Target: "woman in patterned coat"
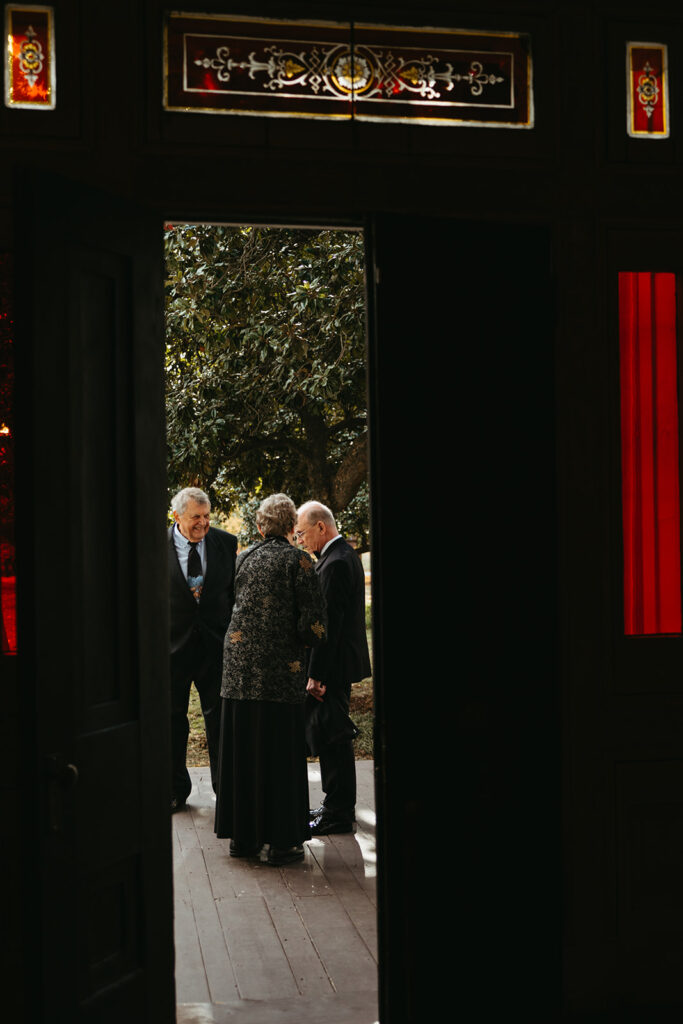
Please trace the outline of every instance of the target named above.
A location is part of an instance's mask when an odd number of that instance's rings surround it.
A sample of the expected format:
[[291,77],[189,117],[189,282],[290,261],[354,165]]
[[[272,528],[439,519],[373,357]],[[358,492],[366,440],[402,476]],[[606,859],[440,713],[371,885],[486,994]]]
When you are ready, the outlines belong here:
[[215,830],[219,838],[230,838],[230,856],[259,856],[276,866],[304,858],[303,843],[309,836],[309,807],[304,715],[307,674],[306,648],[325,643],[327,627],[325,603],[311,557],[293,544],[297,508],[288,496],[279,493],[264,500],[257,511],[256,524],[263,539],[237,556],[235,579],[235,603],[224,643],[221,724]]

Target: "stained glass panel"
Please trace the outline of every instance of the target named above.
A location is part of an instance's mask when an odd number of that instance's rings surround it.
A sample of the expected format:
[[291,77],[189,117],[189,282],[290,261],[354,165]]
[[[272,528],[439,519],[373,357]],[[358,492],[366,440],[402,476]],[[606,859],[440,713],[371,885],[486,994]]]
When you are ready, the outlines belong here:
[[619,274],[619,305],[621,416],[622,510],[624,570],[624,631],[626,635],[681,634],[681,577],[678,390],[676,307],[676,278],[674,273],[624,272]]
[[7,107],[41,110],[53,110],[56,103],[56,91],[53,8],[45,6],[5,5],[5,24],[7,44],[7,53],[5,69],[5,103]]
[[667,46],[663,44],[630,42],[627,45],[627,130],[630,137],[637,138],[668,138],[670,132],[669,123],[670,119],[668,85],[668,63]]
[[16,610],[16,582],[14,514],[14,393],[13,328],[11,305],[11,272],[10,257],[6,254],[0,254],[0,650],[2,654],[15,654],[17,649]]
[[460,124],[515,127],[531,127],[533,122],[530,45],[527,37],[511,33],[500,34],[390,27],[358,24],[353,29],[355,59],[357,63],[354,117],[359,120],[413,122],[431,124]]
[[313,22],[303,27],[296,24],[258,19],[234,21],[227,18],[171,16],[167,23],[166,50],[166,104],[167,109],[291,116],[301,115],[351,118],[350,96],[334,87],[334,68],[348,48],[347,26]]
[[165,108],[176,111],[295,116],[438,124],[503,125],[509,127],[532,127],[533,117],[530,44],[527,36],[511,33],[477,33],[432,29],[426,30],[364,24],[321,22],[304,23],[258,19],[168,14],[165,29]]

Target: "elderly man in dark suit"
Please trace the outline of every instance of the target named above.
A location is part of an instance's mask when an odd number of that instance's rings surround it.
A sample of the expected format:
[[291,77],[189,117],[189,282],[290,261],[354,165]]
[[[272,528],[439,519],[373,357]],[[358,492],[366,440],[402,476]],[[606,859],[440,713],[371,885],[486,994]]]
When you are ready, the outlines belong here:
[[[341,722],[348,718],[351,684],[369,676],[371,671],[365,624],[365,577],[358,554],[338,532],[332,511],[320,502],[310,500],[299,508],[295,536],[300,545],[317,556],[316,568],[327,604],[328,638],[325,644],[310,651],[307,690],[310,699],[331,704],[331,717]],[[356,777],[352,735],[347,733],[324,744],[319,751],[322,787],[325,793],[322,807],[313,812],[310,831],[313,836],[353,832],[355,827]]]
[[200,488],[188,487],[178,492],[171,501],[175,523],[169,529],[170,634],[172,811],[183,807],[191,791],[191,781],[186,765],[187,742],[189,733],[188,710],[190,689],[193,681],[199,694],[205,725],[214,792],[216,785],[220,722],[220,693],[223,643],[234,601],[234,575],[237,541],[232,534],[210,526],[210,499]]

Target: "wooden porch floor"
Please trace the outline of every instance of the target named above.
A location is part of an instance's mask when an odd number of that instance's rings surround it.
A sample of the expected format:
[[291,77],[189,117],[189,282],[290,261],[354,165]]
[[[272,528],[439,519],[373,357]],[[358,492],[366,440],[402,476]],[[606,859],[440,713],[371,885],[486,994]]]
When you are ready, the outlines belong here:
[[[213,832],[214,802],[207,768],[191,768],[193,790],[186,810],[173,815],[177,1022],[183,1024],[322,1024],[375,1024],[377,1018],[376,867],[373,761],[357,761],[357,834],[315,838],[305,845],[305,861],[282,868],[229,857],[227,840],[218,840]],[[309,764],[310,806],[317,806],[322,800],[318,764]]]

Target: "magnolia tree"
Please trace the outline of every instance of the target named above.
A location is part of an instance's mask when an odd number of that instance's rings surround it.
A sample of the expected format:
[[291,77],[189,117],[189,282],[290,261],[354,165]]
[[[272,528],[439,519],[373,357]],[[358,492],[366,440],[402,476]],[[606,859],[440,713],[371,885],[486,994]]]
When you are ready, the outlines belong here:
[[360,550],[368,547],[368,521],[364,253],[361,233],[204,225],[171,226],[166,233],[166,401],[169,487],[173,490],[191,484],[205,488],[218,512],[239,506],[251,523],[250,510],[267,494],[284,490],[297,503],[315,497],[331,507],[344,530],[357,536]]

